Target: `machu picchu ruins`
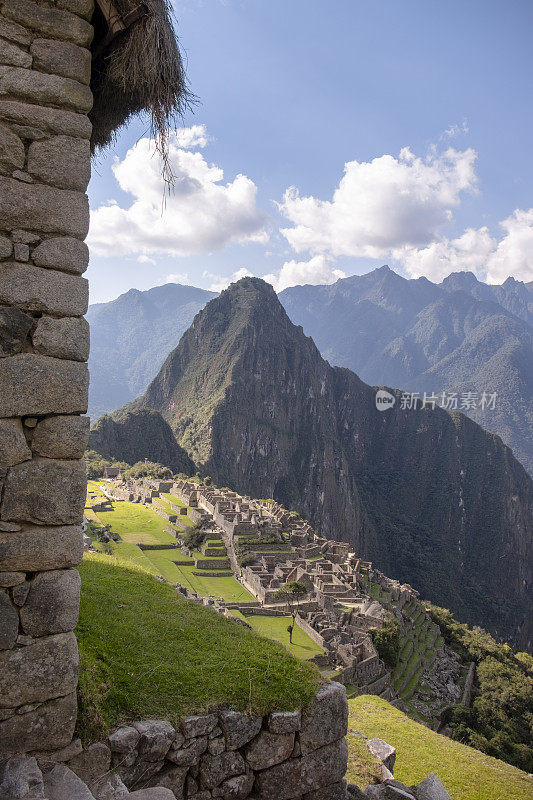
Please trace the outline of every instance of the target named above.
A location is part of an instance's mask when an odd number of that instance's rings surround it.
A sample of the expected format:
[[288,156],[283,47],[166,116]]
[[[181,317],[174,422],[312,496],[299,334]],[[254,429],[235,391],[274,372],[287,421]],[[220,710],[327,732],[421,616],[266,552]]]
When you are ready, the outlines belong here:
[[[190,600],[208,605],[229,618],[237,618],[242,622],[259,615],[287,616],[289,610],[274,596],[284,585],[294,582],[303,583],[309,591],[298,610],[295,623],[321,650],[312,658],[324,675],[344,684],[350,694],[376,694],[417,715],[421,721],[438,728],[440,713],[448,703],[457,701],[461,692],[459,688],[460,660],[443,643],[441,633],[414,588],[390,579],[352,551],[348,543],[320,537],[306,520],[271,499],[255,499],[193,479],[159,480],[148,478],[125,480],[118,474],[100,485],[108,499],[146,504],[167,521],[166,529],[176,540],[175,565],[194,563],[194,574],[214,577],[233,576],[254,598],[230,603],[215,595],[202,595],[186,585],[175,584],[179,591]],[[393,669],[385,664],[374,644],[372,631],[380,630],[391,616],[398,624],[401,640],[401,650],[397,666]],[[196,555],[181,539],[187,528],[184,521],[192,522],[203,540]],[[139,545],[142,550],[159,545]]]

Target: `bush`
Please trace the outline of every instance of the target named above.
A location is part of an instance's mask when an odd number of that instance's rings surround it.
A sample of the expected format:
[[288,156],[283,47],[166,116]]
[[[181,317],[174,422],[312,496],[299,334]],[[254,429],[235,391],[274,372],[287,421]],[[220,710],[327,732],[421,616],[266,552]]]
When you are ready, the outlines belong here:
[[140,461],[135,464],[124,472],[124,477],[128,479],[137,479],[143,477],[147,477],[162,480],[168,479],[173,477],[172,471],[167,467],[158,463],[147,461]]
[[197,527],[196,526],[188,529],[180,534],[181,540],[185,546],[191,550],[198,550],[204,542],[206,534]]
[[371,632],[374,644],[380,657],[389,668],[394,669],[398,662],[400,650],[400,632],[399,623],[392,614],[388,614],[385,624],[381,629],[372,629]]
[[456,705],[446,713],[453,738],[529,772],[533,771],[533,693],[532,658],[524,653],[515,654],[507,644],[498,643],[490,634],[478,627],[470,628],[454,619],[449,610],[430,605],[429,609],[433,619],[439,626],[445,641],[465,662],[472,661],[476,664],[476,682],[472,707],[467,709]]
[[252,553],[244,553],[246,552],[237,554],[237,562],[239,566],[244,568],[253,564],[257,562],[256,556]]
[[125,462],[113,461],[106,459],[94,450],[87,450],[84,455],[84,459],[86,467],[87,478],[90,480],[96,480],[103,477],[104,471],[106,467],[117,467],[124,470],[129,469],[130,465]]

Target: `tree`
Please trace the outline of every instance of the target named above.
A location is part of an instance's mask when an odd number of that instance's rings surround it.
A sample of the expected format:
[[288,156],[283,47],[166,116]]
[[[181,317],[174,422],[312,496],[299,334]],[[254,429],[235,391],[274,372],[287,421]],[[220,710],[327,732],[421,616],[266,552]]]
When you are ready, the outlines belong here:
[[295,581],[287,583],[275,592],[273,596],[274,602],[284,602],[288,606],[292,619],[292,623],[287,628],[291,645],[292,643],[292,637],[297,614],[298,614],[300,602],[308,595],[309,591],[306,585],[300,582]]
[[140,461],[124,472],[124,477],[128,479],[137,479],[143,477],[147,477],[162,480],[172,478],[172,473],[170,469],[164,465],[146,460],[147,461]]

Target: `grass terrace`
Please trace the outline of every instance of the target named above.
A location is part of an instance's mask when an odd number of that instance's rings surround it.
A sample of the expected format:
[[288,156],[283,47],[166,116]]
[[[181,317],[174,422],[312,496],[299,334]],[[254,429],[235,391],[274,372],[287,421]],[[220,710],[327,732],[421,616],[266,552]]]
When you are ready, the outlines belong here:
[[244,619],[260,634],[280,643],[293,655],[302,660],[307,660],[311,659],[316,655],[324,652],[309,636],[296,625],[293,632],[293,645],[290,644],[287,628],[291,621],[291,616],[263,616],[245,615]]
[[178,507],[183,508],[190,508],[174,495],[170,493],[166,492],[162,492],[159,498],[164,498],[167,502]]
[[[233,576],[225,575],[221,575],[216,577],[199,574],[202,571],[196,569],[193,562],[189,565],[174,565],[178,575],[175,581],[181,585],[201,595],[206,597],[210,596],[221,599],[228,603],[247,602],[254,601],[255,597],[238,582]],[[181,560],[178,555],[177,560]]]
[[[380,737],[398,750],[394,772],[396,778],[407,785],[417,784],[431,772],[437,774],[454,800],[532,800],[533,781],[521,770],[460,743],[438,734],[411,719],[381,698],[364,694],[349,701],[350,710],[349,727],[358,731],[369,737]],[[360,737],[348,734],[349,760],[347,779],[357,784],[364,790],[372,771],[372,764],[367,765],[368,774],[360,775],[358,769],[361,745]]]
[[[202,572],[194,566],[194,558],[205,560],[220,559],[220,554],[205,554],[194,550],[192,559],[184,556],[180,549],[172,546],[176,544],[176,539],[165,529],[168,523],[150,507],[142,504],[125,501],[112,502],[112,510],[95,513],[86,507],[86,515],[89,520],[101,525],[107,525],[113,531],[119,534],[122,542],[111,542],[108,546],[114,555],[127,560],[155,575],[160,575],[173,584],[177,583],[203,596],[211,596],[229,602],[247,602],[256,599],[233,577],[225,574],[228,570],[212,570],[220,573],[219,576],[196,574]],[[169,545],[168,549],[142,551],[137,545]],[[102,551],[106,547],[93,539],[95,549]],[[175,561],[189,561],[187,565],[176,566]],[[211,540],[220,545],[221,541]]]
[[165,530],[167,522],[152,509],[140,503],[135,503],[127,501],[112,502],[112,510],[99,512],[97,515],[102,524],[109,526],[112,531],[118,533],[123,541],[135,544],[167,544],[175,543],[174,537]]
[[113,725],[130,720],[149,717],[164,718],[176,723],[184,714],[205,712],[216,707],[226,706],[251,713],[264,714],[275,709],[290,710],[309,704],[322,679],[317,669],[289,656],[284,648],[202,606],[187,602],[169,585],[156,580],[149,572],[129,562],[98,554],[86,554],[79,568],[82,580],[80,616],[77,629],[82,667],[79,689],[80,705],[77,731],[85,743],[101,738]]

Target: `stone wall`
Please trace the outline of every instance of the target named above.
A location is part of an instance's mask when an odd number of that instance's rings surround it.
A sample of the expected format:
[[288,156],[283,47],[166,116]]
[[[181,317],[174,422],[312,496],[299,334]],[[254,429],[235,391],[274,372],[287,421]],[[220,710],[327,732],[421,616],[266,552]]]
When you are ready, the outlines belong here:
[[75,724],[78,653],[74,630],[78,614],[80,579],[74,567],[82,557],[81,525],[86,487],[82,458],[89,430],[87,411],[89,332],[84,316],[88,301],[88,283],[82,276],[88,265],[88,250],[83,241],[88,231],[89,211],[85,190],[90,176],[90,125],[87,115],[92,103],[90,84],[93,0],[56,0],[52,3],[23,0],[0,0],[0,641],[0,758],[8,753],[58,748],[71,742]]
[[[177,727],[164,720],[150,720],[123,725],[110,733],[106,740],[72,756],[72,747],[52,760],[36,753],[37,759],[45,774],[45,785],[65,781],[71,793],[56,796],[93,797],[97,800],[127,797],[127,790],[135,793],[147,787],[163,787],[169,790],[168,800],[212,800],[242,800],[252,797],[256,800],[347,800],[347,792],[344,777],[347,765],[347,742],[348,706],[344,687],[337,683],[330,683],[320,689],[307,711],[277,712],[264,716],[249,716],[230,710],[184,718]],[[74,772],[89,788],[91,795],[83,794],[79,787],[77,793],[67,770]]]

